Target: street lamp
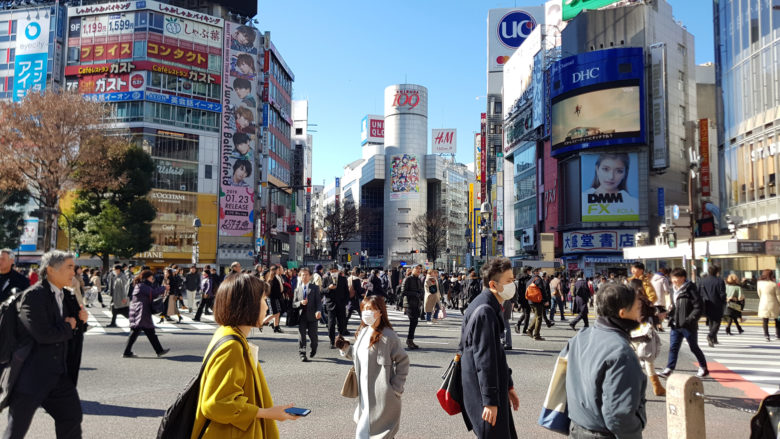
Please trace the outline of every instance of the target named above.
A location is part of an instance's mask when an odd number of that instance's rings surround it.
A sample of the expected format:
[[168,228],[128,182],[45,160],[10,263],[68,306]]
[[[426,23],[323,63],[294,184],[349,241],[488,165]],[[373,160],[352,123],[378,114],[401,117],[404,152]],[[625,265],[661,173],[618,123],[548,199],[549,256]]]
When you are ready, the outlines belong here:
[[202,225],[201,221],[197,216],[193,220],[192,227],[196,228],[195,229],[195,236],[193,244],[192,255],[192,264],[197,264],[199,261],[199,229]]

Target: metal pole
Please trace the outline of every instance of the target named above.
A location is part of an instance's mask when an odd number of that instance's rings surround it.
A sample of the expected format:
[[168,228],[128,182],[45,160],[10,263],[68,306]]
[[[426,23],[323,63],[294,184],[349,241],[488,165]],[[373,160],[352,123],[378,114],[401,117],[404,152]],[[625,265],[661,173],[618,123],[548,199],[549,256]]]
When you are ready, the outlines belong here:
[[694,169],[689,169],[688,191],[688,195],[690,218],[689,220],[690,232],[691,262],[692,266],[691,271],[691,281],[695,283],[697,272],[696,274],[695,251],[695,219],[696,209],[693,200]]
[[266,262],[270,267],[270,243],[271,241],[270,236],[270,222],[271,206],[271,202],[272,186],[268,183],[267,205],[266,212],[266,227],[265,236],[266,240],[265,244],[266,248]]

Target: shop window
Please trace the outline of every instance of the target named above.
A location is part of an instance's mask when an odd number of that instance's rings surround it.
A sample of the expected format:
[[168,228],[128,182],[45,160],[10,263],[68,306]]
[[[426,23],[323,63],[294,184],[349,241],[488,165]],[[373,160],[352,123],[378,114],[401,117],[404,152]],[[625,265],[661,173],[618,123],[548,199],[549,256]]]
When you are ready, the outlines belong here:
[[133,46],[133,57],[136,58],[141,58],[145,59],[147,54],[146,51],[146,41],[134,41]]

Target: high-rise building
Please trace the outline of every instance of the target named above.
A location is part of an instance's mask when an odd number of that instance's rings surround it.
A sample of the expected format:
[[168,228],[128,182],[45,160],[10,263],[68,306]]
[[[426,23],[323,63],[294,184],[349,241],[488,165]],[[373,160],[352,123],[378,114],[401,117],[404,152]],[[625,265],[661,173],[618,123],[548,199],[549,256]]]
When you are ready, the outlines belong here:
[[[715,29],[715,77],[718,89],[718,143],[720,208],[728,217],[731,226],[739,229],[738,237],[742,239],[775,240],[780,239],[780,199],[777,195],[777,172],[780,167],[780,140],[780,121],[780,71],[777,67],[780,60],[780,9],[771,2],[754,2],[727,0],[713,1]],[[775,267],[774,255],[761,260],[760,268]],[[741,265],[748,260],[734,262]]]

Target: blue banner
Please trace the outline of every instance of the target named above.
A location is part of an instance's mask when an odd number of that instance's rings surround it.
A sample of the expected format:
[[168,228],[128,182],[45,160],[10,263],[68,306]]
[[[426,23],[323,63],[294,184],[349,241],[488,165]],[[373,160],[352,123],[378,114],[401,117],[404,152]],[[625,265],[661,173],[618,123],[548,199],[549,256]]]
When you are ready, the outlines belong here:
[[30,91],[41,92],[45,89],[47,70],[47,53],[38,53],[34,54],[15,55],[13,101],[18,103]]
[[658,212],[658,216],[662,218],[665,216],[665,193],[664,188],[660,187],[657,191],[657,199],[658,207],[657,205]]
[[214,103],[191,98],[180,97],[161,93],[151,92],[146,92],[145,96],[145,100],[149,101],[181,106],[189,108],[217,112],[222,113],[222,105],[218,103]]
[[97,93],[82,95],[87,99],[96,102],[114,102],[137,101],[144,100],[144,91],[129,91],[127,92]]

